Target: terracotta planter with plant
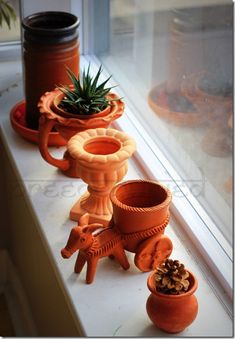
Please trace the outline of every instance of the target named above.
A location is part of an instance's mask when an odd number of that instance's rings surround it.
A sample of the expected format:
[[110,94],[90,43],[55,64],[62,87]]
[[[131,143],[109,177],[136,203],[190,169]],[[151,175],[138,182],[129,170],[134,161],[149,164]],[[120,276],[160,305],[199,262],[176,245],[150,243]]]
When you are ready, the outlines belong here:
[[107,128],[111,122],[118,118],[123,114],[124,108],[124,103],[116,94],[110,92],[112,87],[104,88],[110,77],[100,84],[97,83],[102,71],[101,65],[97,73],[93,78],[90,74],[90,68],[83,72],[82,80],[76,77],[71,70],[67,70],[73,85],[60,87],[50,92],[46,92],[41,98],[38,105],[41,114],[39,130],[39,148],[43,158],[52,165],[57,166],[48,149],[48,142],[49,134],[54,127],[64,139],[68,141],[73,136],[77,133],[88,129],[101,128]]
[[177,333],[181,332],[195,320],[198,312],[198,304],[196,296],[194,294],[198,285],[197,279],[193,273],[185,269],[184,265],[177,260],[168,259],[153,271],[148,278],[147,285],[151,293],[147,300],[146,307],[148,315],[152,322],[160,329],[170,333]]

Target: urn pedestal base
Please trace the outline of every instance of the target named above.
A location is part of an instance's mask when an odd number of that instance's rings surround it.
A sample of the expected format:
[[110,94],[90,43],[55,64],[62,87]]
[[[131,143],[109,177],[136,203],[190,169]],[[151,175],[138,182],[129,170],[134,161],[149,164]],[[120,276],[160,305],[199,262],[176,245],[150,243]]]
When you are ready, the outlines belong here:
[[74,204],[70,211],[70,216],[69,216],[71,220],[78,221],[82,215],[86,214],[84,213],[89,213],[89,217],[90,223],[99,223],[103,224],[104,228],[108,226],[112,216],[112,211],[105,213],[107,214],[100,213],[102,214],[97,214],[97,212],[93,213],[88,209],[90,208],[86,208],[86,203],[91,196],[90,193],[86,192],[86,193],[82,195],[80,199]]

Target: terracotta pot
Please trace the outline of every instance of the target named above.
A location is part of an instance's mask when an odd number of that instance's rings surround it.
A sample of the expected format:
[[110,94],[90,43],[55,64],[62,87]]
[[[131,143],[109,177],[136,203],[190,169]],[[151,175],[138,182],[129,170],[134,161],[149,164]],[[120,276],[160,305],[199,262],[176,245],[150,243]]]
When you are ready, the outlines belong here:
[[88,212],[90,217],[90,222],[100,222],[104,225],[108,224],[112,215],[112,205],[109,196],[111,190],[116,183],[122,180],[128,169],[127,159],[132,155],[135,150],[135,144],[134,140],[124,133],[114,129],[98,128],[78,133],[70,139],[67,146],[68,150],[65,157],[61,162],[73,176],[79,177],[88,184],[88,192],[84,194],[74,206],[70,213],[70,218],[77,221],[84,213]]
[[192,272],[188,271],[190,276],[189,277],[190,286],[188,291],[186,293],[178,295],[169,295],[161,293],[157,291],[154,278],[155,272],[152,272],[148,278],[147,285],[151,293],[147,300],[146,307],[148,315],[152,322],[160,329],[165,331],[169,333],[178,333],[182,331],[192,323],[195,319],[197,315],[198,311],[198,304],[197,299],[194,294],[196,290],[198,285],[197,280],[195,276]]
[[39,111],[37,105],[40,98],[46,91],[53,90],[56,85],[71,83],[66,71],[66,66],[70,68],[77,76],[79,72],[79,45],[77,29],[79,25],[79,21],[77,17],[70,13],[62,12],[39,12],[31,15],[23,19],[22,24],[24,32],[23,53],[23,64],[26,104],[26,118],[27,126],[32,129],[38,129]]
[[[148,103],[152,110],[162,119],[169,123],[174,124],[178,126],[186,126],[191,127],[200,125],[205,123],[208,119],[204,112],[200,112],[194,104],[194,102],[190,100],[194,109],[194,111],[179,111],[173,110],[169,107],[168,100],[168,96],[166,88],[166,83],[164,83],[152,88],[148,96]],[[182,96],[183,99],[183,93]]]
[[172,195],[169,189],[158,182],[143,180],[131,180],[129,181],[123,182],[115,186],[112,190],[110,196],[113,206],[113,220],[115,225],[123,234],[142,231],[163,223],[167,218],[169,214],[169,207],[172,197]]
[[[52,128],[55,128],[64,139],[68,141],[73,136],[77,133],[89,129],[100,128],[98,127],[107,128],[111,122],[118,118],[123,114],[124,108],[124,104],[122,100],[116,100],[112,102],[112,106],[109,106],[101,112],[87,116],[78,116],[65,112],[58,107],[60,100],[62,100],[63,95],[59,89],[56,89],[50,92],[46,92],[41,98],[38,105],[41,115],[39,129],[39,147],[42,157],[49,163],[64,171],[64,167],[61,161],[59,162],[50,155],[48,148],[48,138]],[[111,92],[107,97],[113,99],[118,99],[117,95]],[[70,172],[66,171],[65,175],[74,176]]]
[[135,263],[138,268],[143,271],[149,271],[170,256],[173,246],[169,238],[162,234],[169,221],[169,207],[172,197],[171,192],[164,186],[157,182],[141,180],[131,180],[119,184],[114,187],[110,193],[110,197],[113,207],[113,214],[112,223],[117,230],[122,233],[124,244],[124,248],[129,251],[136,253],[135,258]]

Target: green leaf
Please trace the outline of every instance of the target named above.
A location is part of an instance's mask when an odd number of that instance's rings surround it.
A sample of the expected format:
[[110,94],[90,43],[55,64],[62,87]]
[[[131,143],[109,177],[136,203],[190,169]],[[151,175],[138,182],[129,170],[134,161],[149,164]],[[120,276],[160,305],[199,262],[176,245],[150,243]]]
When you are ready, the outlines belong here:
[[9,29],[11,29],[11,20],[15,21],[16,19],[16,15],[14,9],[11,5],[6,2],[2,0],[0,0],[0,11],[1,15],[0,24],[2,27],[3,20],[5,21]]
[[106,97],[107,95],[114,86],[105,88],[105,86],[111,77],[109,77],[99,85],[98,84],[99,78],[103,69],[101,64],[97,72],[93,78],[90,74],[90,62],[86,71],[85,68],[82,73],[82,80],[75,76],[75,74],[67,67],[67,72],[70,79],[73,85],[72,89],[67,86],[63,86],[57,87],[63,92],[65,96],[61,102],[61,107],[67,111],[71,113],[78,114],[84,114],[88,115],[97,113],[101,111],[109,105],[111,105]]
[[78,93],[82,92],[82,87],[81,89],[80,81],[71,70],[67,67],[66,66],[67,72],[68,73],[70,80],[71,78],[71,81],[77,92],[80,92]]

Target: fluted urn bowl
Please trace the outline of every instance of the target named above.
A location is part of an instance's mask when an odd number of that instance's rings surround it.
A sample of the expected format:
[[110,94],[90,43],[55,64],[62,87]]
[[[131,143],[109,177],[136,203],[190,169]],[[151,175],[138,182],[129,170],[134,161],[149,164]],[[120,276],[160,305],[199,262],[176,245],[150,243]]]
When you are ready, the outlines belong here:
[[88,186],[88,190],[71,209],[70,215],[71,219],[78,220],[80,216],[87,212],[89,213],[91,222],[100,222],[107,225],[112,215],[112,206],[109,195],[111,190],[115,184],[122,180],[128,169],[128,165],[127,161],[131,156],[135,150],[135,142],[130,136],[123,132],[113,129],[98,128],[88,130],[77,134],[69,140],[67,147],[67,153],[72,160],[74,174],[82,179]]

